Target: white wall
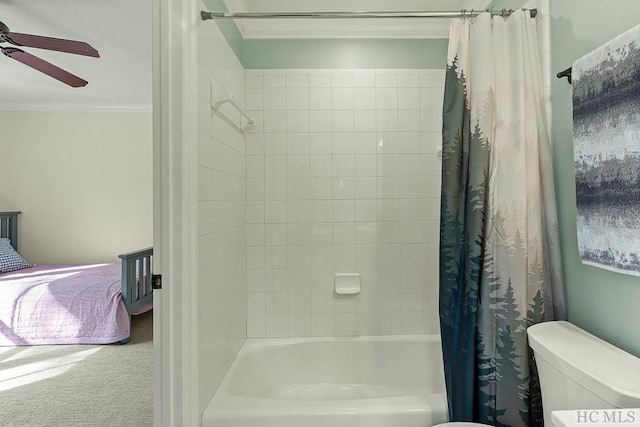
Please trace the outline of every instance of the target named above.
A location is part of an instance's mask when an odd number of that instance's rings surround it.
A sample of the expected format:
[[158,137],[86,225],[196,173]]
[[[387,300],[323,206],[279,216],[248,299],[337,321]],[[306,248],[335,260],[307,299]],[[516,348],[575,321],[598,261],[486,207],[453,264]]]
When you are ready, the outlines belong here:
[[152,246],[152,132],[151,113],[79,113],[47,112],[2,112],[0,116],[0,210],[20,210],[20,251],[28,261],[36,263],[73,263],[118,261],[117,254]]
[[[435,151],[441,140],[441,116],[444,70],[323,70],[246,70],[246,97],[249,114],[257,117],[258,125],[247,134],[247,211],[248,337],[327,336],[430,333],[439,331],[437,315],[440,163]],[[339,296],[332,289],[336,272],[359,272],[362,278],[362,290],[358,296]]]
[[[198,183],[199,207],[199,286],[199,347],[200,409],[202,413],[246,338],[246,315],[245,194],[245,148],[243,134],[233,128],[211,109],[209,85],[213,83],[217,87],[223,87],[239,101],[244,102],[244,70],[240,63],[213,21],[200,22],[199,33],[198,109],[199,119],[198,139],[199,159]],[[224,110],[234,120],[240,120],[234,110]]]

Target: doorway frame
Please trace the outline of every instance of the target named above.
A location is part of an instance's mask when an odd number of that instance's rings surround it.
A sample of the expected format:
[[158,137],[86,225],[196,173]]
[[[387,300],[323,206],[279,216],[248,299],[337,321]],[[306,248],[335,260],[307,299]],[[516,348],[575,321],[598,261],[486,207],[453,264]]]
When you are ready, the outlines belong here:
[[197,312],[198,290],[197,238],[198,222],[197,130],[198,126],[197,101],[197,74],[199,9],[197,0],[153,0],[153,147],[154,223],[154,274],[162,274],[162,289],[154,292],[154,426],[200,426],[198,367],[198,323]]

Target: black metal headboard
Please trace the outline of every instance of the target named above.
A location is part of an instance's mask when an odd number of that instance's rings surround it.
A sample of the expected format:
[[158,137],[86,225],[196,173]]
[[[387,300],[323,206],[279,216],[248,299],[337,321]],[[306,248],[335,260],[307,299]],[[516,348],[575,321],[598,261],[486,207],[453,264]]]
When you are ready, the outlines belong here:
[[18,250],[18,215],[21,213],[18,211],[14,211],[12,212],[0,212],[0,238],[8,238],[16,251]]

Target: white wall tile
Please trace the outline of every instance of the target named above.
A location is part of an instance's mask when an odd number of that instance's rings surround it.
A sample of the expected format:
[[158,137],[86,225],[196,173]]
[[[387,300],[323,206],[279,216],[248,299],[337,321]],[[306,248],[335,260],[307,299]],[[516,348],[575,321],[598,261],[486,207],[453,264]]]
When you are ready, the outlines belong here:
[[262,88],[264,87],[263,80],[263,76],[261,75],[247,75],[246,78],[246,87],[249,88]]
[[355,222],[337,222],[333,224],[333,244],[338,245],[355,244]]
[[312,329],[311,314],[289,314],[289,337],[308,337],[312,335]]
[[329,132],[324,132],[320,133],[310,133],[310,154],[332,154],[332,134]]
[[376,115],[375,111],[371,110],[355,110],[354,113],[354,132],[375,132],[377,128]]
[[247,292],[265,292],[265,270],[253,270],[249,269],[247,272]]
[[287,132],[309,132],[310,129],[309,124],[309,111],[288,111],[286,116],[287,124]]
[[312,283],[312,290],[325,291],[330,291],[331,295],[333,293],[334,275],[334,270],[331,268],[315,268],[311,269]]
[[366,312],[362,313],[357,313],[357,334],[361,336],[374,336],[380,334],[379,320],[379,316],[378,312]]
[[333,179],[333,199],[354,199],[355,195],[355,182],[354,178],[348,177],[339,177]]
[[310,163],[309,174],[310,177],[332,177],[332,155],[311,155],[309,159],[310,159]]
[[425,327],[423,317],[423,311],[418,311],[406,312],[402,311],[402,334],[421,334],[425,332]]
[[312,336],[334,336],[334,322],[333,313],[313,313],[312,316]]
[[399,312],[384,312],[380,311],[380,335],[391,335],[402,334],[402,313],[398,311]]
[[[331,78],[330,74],[312,74],[310,71],[309,80],[309,88],[331,88]],[[316,72],[313,69],[312,72]]]
[[354,181],[355,183],[355,199],[377,199],[377,177],[356,177]]
[[371,87],[366,87],[364,88],[355,88],[353,93],[354,95],[354,108],[361,110],[376,110],[376,92],[375,88]]
[[420,75],[417,74],[413,75],[398,75],[398,87],[401,88],[418,88],[420,85],[420,81],[419,76]]
[[[408,153],[417,154],[421,152],[421,136],[420,132],[408,132],[402,131],[398,133],[398,153]],[[435,146],[433,151],[435,154]]]
[[[284,268],[273,268],[266,270],[265,275],[265,284],[266,292],[284,292],[288,291],[288,271],[285,266]],[[268,249],[272,250],[273,248]]]
[[311,268],[296,268],[294,269],[288,269],[288,290],[291,292],[296,292],[311,291]]
[[376,136],[376,146],[378,154],[393,154],[398,153],[398,148],[399,132],[378,132]]
[[309,92],[308,88],[301,88],[293,87],[295,88],[288,87],[286,91],[286,108],[289,110],[308,110],[310,106]]
[[400,110],[398,113],[398,129],[402,129],[404,131],[421,131],[421,123],[420,110]]
[[355,200],[333,200],[333,214],[334,222],[348,222],[355,221]]
[[310,132],[323,132],[327,133],[332,131],[332,114],[330,110],[312,110],[309,114],[309,128]]
[[332,132],[354,132],[354,114],[353,110],[332,110]]
[[376,86],[376,76],[374,71],[368,70],[355,70],[354,73],[354,86],[358,88],[364,88],[362,87],[372,88]]
[[266,315],[247,315],[247,338],[262,338],[266,337]]
[[287,133],[263,133],[264,145],[264,154],[269,156],[274,155],[283,155],[287,153]]
[[[319,222],[310,224],[310,241],[312,245],[333,245],[333,222]],[[331,201],[326,201],[331,205],[330,210],[331,208],[330,216],[333,217],[332,207],[334,203]]]
[[265,133],[285,133],[287,130],[287,115],[286,111],[264,111],[264,118],[263,125]]
[[267,75],[267,71],[271,70],[265,70],[265,74],[263,79],[263,83],[265,88],[286,88],[286,76],[282,75]]
[[262,110],[263,108],[264,93],[263,89],[257,89],[247,88],[245,94],[246,99],[245,106],[246,110]]
[[266,292],[266,314],[269,315],[284,314],[288,314],[289,306],[289,292]]
[[348,132],[334,132],[332,135],[332,154],[354,154],[355,138],[354,133]]
[[315,246],[310,246],[310,264],[311,268],[324,268],[333,267],[333,258],[334,256],[333,245],[319,245]]
[[386,110],[378,110],[376,115],[377,123],[377,129],[379,132],[383,132],[398,131],[398,109],[388,109]]
[[332,97],[331,106],[333,110],[349,110],[354,108],[354,90],[352,87],[348,88],[344,87],[334,87],[332,90]]
[[266,315],[266,336],[271,338],[284,337],[289,337],[289,315]]
[[334,334],[337,336],[353,336],[357,335],[357,313],[334,313]]
[[333,88],[352,88],[354,85],[354,77],[352,72],[346,71],[338,70],[331,73],[331,84]]
[[311,296],[311,303],[312,313],[333,313],[333,291],[312,291]]
[[283,111],[287,109],[287,95],[286,89],[282,88],[268,88],[263,90],[263,107],[265,111],[269,111],[276,110]]
[[256,293],[247,293],[247,315],[265,315],[265,292],[260,292]]
[[365,133],[356,133],[354,136],[354,148],[356,154],[373,154],[377,153],[377,146],[378,142],[376,133],[371,132]]
[[334,267],[338,269],[348,270],[352,271],[355,267],[357,263],[356,252],[356,245],[334,245]]
[[[264,155],[261,146],[263,129],[261,123],[248,131],[246,144],[242,134],[233,129],[211,110],[209,103],[209,86],[211,81],[227,89],[249,110],[251,115],[262,122],[264,81],[262,73],[247,74],[216,26],[201,26],[198,30],[202,48],[199,52],[198,86],[199,94],[198,114],[200,134],[198,140],[199,187],[198,256],[199,269],[198,286],[200,298],[198,310],[199,323],[198,327],[200,359],[207,362],[200,364],[200,406],[202,411],[218,386],[249,332],[257,336],[264,334],[262,315],[248,316],[248,310],[260,313],[260,297],[248,300],[247,291],[264,291],[264,271],[260,256],[263,250],[263,211],[261,202],[246,199],[262,197],[260,186],[264,162],[258,157],[249,159],[247,168],[246,151],[257,156]],[[254,191],[250,196],[246,182],[247,171],[255,179],[250,186]],[[246,244],[254,245],[247,254]],[[251,269],[246,270],[251,259]],[[251,221],[248,231],[245,225]]]
[[378,110],[398,110],[398,89],[394,87],[376,87],[376,106]]
[[[203,164],[213,168],[199,172],[202,180],[217,183],[203,190],[203,197],[218,201],[234,180],[216,176],[229,164],[240,173],[246,173],[247,225],[242,237],[246,239],[247,288],[253,294],[247,302],[247,333],[253,336],[339,336],[437,332],[437,294],[427,290],[437,290],[437,271],[439,223],[440,159],[434,156],[441,142],[442,89],[444,74],[441,70],[316,70],[251,70],[247,75],[245,99],[263,123],[245,137],[247,159],[239,162],[234,151],[213,152],[204,141],[199,148],[204,157]],[[342,297],[334,294],[333,281],[335,272],[360,272],[362,291],[358,296]],[[202,226],[214,230],[232,220],[220,224],[210,221],[204,210]],[[219,238],[202,242],[220,253]]]
[[328,200],[333,199],[333,181],[332,177],[323,177],[317,178],[313,177],[315,178],[310,178],[310,198],[317,200]]
[[286,84],[287,88],[309,88],[309,79],[308,75],[304,75],[302,70],[299,75],[287,75],[286,80]]

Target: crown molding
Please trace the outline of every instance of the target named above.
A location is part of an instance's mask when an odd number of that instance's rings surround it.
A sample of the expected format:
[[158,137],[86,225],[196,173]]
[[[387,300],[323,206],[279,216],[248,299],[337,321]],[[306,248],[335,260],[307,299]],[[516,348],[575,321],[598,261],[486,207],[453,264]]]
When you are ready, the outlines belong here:
[[100,113],[109,112],[116,113],[152,113],[152,104],[127,104],[117,105],[97,104],[63,103],[0,103],[0,112],[68,112],[85,113],[89,112]]
[[378,20],[362,20],[356,24],[344,21],[320,22],[316,21],[308,22],[277,20],[277,24],[265,21],[254,21],[247,23],[239,23],[238,27],[244,39],[436,39],[449,38],[450,19],[432,18],[428,27],[416,20],[410,23],[406,20],[386,20],[382,22]]

